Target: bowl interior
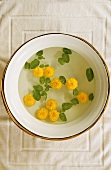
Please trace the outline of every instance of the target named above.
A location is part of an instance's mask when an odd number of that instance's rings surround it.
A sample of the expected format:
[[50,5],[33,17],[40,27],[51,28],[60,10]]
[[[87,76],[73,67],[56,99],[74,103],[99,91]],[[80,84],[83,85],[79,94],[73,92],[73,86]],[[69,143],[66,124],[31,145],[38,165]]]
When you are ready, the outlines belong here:
[[[4,88],[6,100],[11,112],[17,121],[24,127],[30,131],[38,135],[51,138],[63,138],[75,135],[82,132],[90,126],[97,120],[101,113],[105,105],[108,95],[108,85],[109,87],[108,80],[107,71],[103,62],[99,55],[97,54],[95,50],[88,45],[88,44],[76,37],[71,36],[63,34],[49,34],[47,35],[41,36],[31,40],[21,47],[14,55],[8,66],[5,76],[4,84]],[[45,49],[52,47],[66,47],[75,51],[81,55],[87,62],[91,67],[93,69],[95,77],[95,89],[94,87],[95,93],[95,97],[90,106],[84,114],[78,118],[63,124],[47,124],[36,119],[30,115],[23,105],[20,99],[18,88],[18,84],[20,72],[23,67],[25,62],[35,53],[40,50]],[[72,66],[73,68],[73,64],[72,62]]]
[[[89,63],[84,59],[81,55],[74,51],[73,50],[71,56],[70,54],[70,59],[69,63],[64,63],[66,64],[62,65],[58,62],[58,58],[63,55],[63,48],[59,47],[53,47],[51,48],[43,49],[43,55],[45,59],[46,60],[40,60],[40,64],[49,64],[49,65],[54,67],[54,76],[51,77],[51,81],[52,80],[57,77],[61,76],[65,76],[66,80],[67,80],[72,77],[78,80],[78,87],[76,88],[80,91],[84,92],[88,94],[93,93],[95,96],[95,88],[96,84],[94,80],[90,82],[87,80],[86,73],[86,69],[90,67]],[[37,118],[36,114],[37,110],[41,108],[41,107],[45,107],[46,103],[49,99],[54,99],[56,100],[58,105],[57,109],[59,112],[63,103],[69,102],[77,96],[73,97],[73,90],[68,90],[65,84],[64,86],[63,84],[62,88],[58,89],[59,90],[51,88],[47,93],[47,98],[45,101],[45,97],[41,97],[41,100],[37,101],[33,106],[29,107],[25,107],[23,99],[25,95],[29,94],[27,93],[32,93],[33,89],[33,85],[37,86],[37,84],[41,85],[39,81],[40,78],[34,77],[33,74],[33,70],[23,68],[19,77],[19,87],[18,87],[21,100],[24,106],[29,113],[36,118]],[[67,111],[66,110],[65,114],[67,118],[67,122],[62,121],[59,119],[58,121],[52,122],[51,122],[49,118],[43,121],[47,123],[58,124],[72,122],[70,121],[76,120],[82,116],[88,109],[92,103],[92,101],[89,101],[84,104],[82,103],[78,103],[80,104],[74,106]],[[38,58],[36,54],[35,54],[27,61],[30,62],[33,60]],[[44,85],[41,86],[44,88]]]

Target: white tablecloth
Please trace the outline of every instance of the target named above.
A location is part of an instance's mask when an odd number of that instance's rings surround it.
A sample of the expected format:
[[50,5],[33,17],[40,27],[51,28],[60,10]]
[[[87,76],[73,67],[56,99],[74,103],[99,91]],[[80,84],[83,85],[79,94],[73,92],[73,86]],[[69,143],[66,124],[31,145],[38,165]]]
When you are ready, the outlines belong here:
[[[105,59],[109,67],[110,72],[111,70],[111,0],[31,0],[0,0],[0,78],[1,78],[3,70],[8,60],[13,52],[23,43],[29,39],[35,36],[45,33],[54,32],[58,32],[69,33],[75,35],[81,36],[87,40],[96,47]],[[111,170],[111,103],[111,99],[103,116],[91,130],[76,138],[66,141],[59,142],[47,141],[30,136],[19,129],[10,119],[3,105],[1,97],[0,98],[0,170],[47,170]]]

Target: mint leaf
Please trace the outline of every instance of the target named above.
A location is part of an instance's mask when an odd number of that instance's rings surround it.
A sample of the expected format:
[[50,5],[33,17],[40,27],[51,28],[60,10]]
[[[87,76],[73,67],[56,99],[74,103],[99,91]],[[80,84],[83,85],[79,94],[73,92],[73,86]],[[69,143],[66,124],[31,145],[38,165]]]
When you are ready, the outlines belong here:
[[41,94],[41,96],[45,96],[45,101],[47,99],[47,95],[46,91],[42,91]]
[[59,79],[63,85],[64,84],[66,83],[66,78],[63,76],[59,76]]
[[45,88],[46,86],[45,91],[49,91],[49,88],[53,88],[52,87],[46,84],[45,83]]
[[50,83],[51,82],[50,78],[46,78],[46,83]]
[[37,90],[33,90],[33,96],[35,100],[39,101],[41,98],[40,92]]
[[44,91],[42,91],[41,94],[41,96],[46,96],[48,94]]
[[94,74],[92,68],[88,68],[86,71],[86,75],[89,82],[91,82],[93,80],[94,76]]
[[24,66],[25,69],[30,69],[30,63],[26,62]]
[[72,51],[71,50],[67,48],[63,48],[63,52],[66,54],[72,54]]
[[48,67],[50,65],[46,64],[45,67]]
[[59,118],[63,121],[67,121],[66,115],[64,113],[60,113],[59,116]]
[[94,94],[92,93],[90,94],[89,95],[89,99],[91,102],[94,98]]
[[74,105],[79,104],[79,102],[77,98],[75,98],[71,100],[72,104]]
[[45,83],[45,87],[52,88],[50,85],[46,84]]
[[43,50],[41,50],[37,52],[36,55],[41,56],[43,55]]
[[39,64],[40,63],[39,60],[35,59],[30,63],[30,68],[32,69],[36,68]]
[[45,101],[47,99],[47,95],[46,91],[42,91],[41,96],[45,96]]
[[66,111],[62,108],[60,112],[62,112],[60,113],[64,112]]
[[67,63],[69,63],[70,59],[68,54],[63,53],[62,56],[63,61]]
[[58,58],[58,62],[62,65],[66,64],[65,63],[63,59],[62,58]]
[[68,110],[74,105],[72,103],[64,103],[63,102],[62,107],[64,110]]
[[38,56],[38,58],[39,60],[44,59],[46,59],[42,56]]
[[35,85],[37,86],[33,86],[34,89],[40,91],[44,90],[43,89],[43,87],[39,85]]
[[76,89],[73,90],[73,95],[76,96],[79,94],[79,91]]
[[45,77],[40,77],[39,82],[42,84],[46,83],[45,82]]
[[46,86],[45,91],[49,91],[49,88],[47,87]]
[[44,64],[42,64],[38,67],[44,68]]

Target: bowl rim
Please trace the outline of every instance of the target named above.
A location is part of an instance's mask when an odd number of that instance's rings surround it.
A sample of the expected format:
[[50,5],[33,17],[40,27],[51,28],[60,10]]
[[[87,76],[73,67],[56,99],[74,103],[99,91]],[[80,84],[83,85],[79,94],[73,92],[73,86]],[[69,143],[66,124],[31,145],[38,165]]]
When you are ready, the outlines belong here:
[[[47,140],[58,141],[71,139],[80,135],[81,134],[82,134],[92,128],[97,122],[101,117],[103,114],[107,106],[110,94],[110,74],[107,66],[104,59],[103,58],[100,53],[96,50],[94,46],[84,39],[78,36],[73,35],[65,33],[45,33],[47,34],[43,34],[32,38],[24,43],[18,47],[16,51],[12,54],[5,67],[3,73],[1,81],[1,94],[3,102],[4,105],[7,112],[9,116],[16,125],[22,130],[28,134],[33,136],[36,137]],[[101,60],[105,68],[108,81],[108,92],[105,103],[104,102],[104,106],[100,114],[96,120],[95,118],[95,121],[88,127],[82,131],[74,135],[66,137],[60,138],[53,138],[41,136],[34,133],[25,128],[25,127],[18,122],[11,112],[9,107],[6,101],[6,99],[4,89],[4,82],[5,76],[8,66],[10,63],[16,52],[23,46],[30,41],[36,38],[49,35],[51,34],[54,35],[58,34],[70,36],[78,39],[82,41],[88,45],[96,52],[98,56]]]

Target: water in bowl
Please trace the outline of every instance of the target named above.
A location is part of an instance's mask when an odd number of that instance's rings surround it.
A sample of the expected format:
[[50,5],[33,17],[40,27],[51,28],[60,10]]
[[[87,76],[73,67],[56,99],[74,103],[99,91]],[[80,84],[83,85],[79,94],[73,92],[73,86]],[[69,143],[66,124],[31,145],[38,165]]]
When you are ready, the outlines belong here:
[[[50,47],[52,48],[43,49],[43,55],[45,59],[41,60],[40,59],[41,64],[49,64],[49,65],[54,67],[55,71],[55,72],[54,76],[50,79],[61,76],[61,75],[65,77],[66,79],[71,78],[76,78],[78,81],[78,85],[77,89],[81,92],[86,92],[88,95],[95,92],[95,80],[93,79],[90,83],[87,79],[86,74],[86,69],[91,67],[88,62],[84,59],[84,56],[82,56],[76,52],[71,50],[72,52],[69,63],[64,63],[66,64],[62,65],[58,62],[58,58],[62,56],[63,51],[63,47]],[[70,102],[70,100],[74,98],[72,90],[68,90],[64,84],[62,88],[58,90],[56,90],[51,88],[47,93],[48,94],[47,98],[46,102],[44,96],[40,99],[42,100],[36,102],[36,104],[30,107],[27,107],[24,105],[23,98],[26,94],[31,93],[32,93],[33,89],[33,85],[41,84],[39,82],[39,78],[34,77],[33,74],[33,70],[29,70],[22,68],[19,78],[18,88],[19,92],[20,98],[24,106],[29,113],[36,118],[36,113],[38,109],[45,106],[45,104],[48,99],[54,99],[56,100],[58,104],[58,109],[57,107],[58,111],[62,105],[62,103]],[[65,122],[65,123],[70,122],[79,118],[84,114],[90,106],[92,102],[93,101],[89,101],[86,103],[80,103],[76,105],[75,105],[70,109],[66,111],[65,112],[67,118],[67,122]],[[35,53],[34,55],[30,57],[29,62],[33,60],[33,59],[38,57]],[[64,123],[60,119],[53,124],[57,124]],[[44,120],[44,122],[51,123],[50,121],[46,120]]]

